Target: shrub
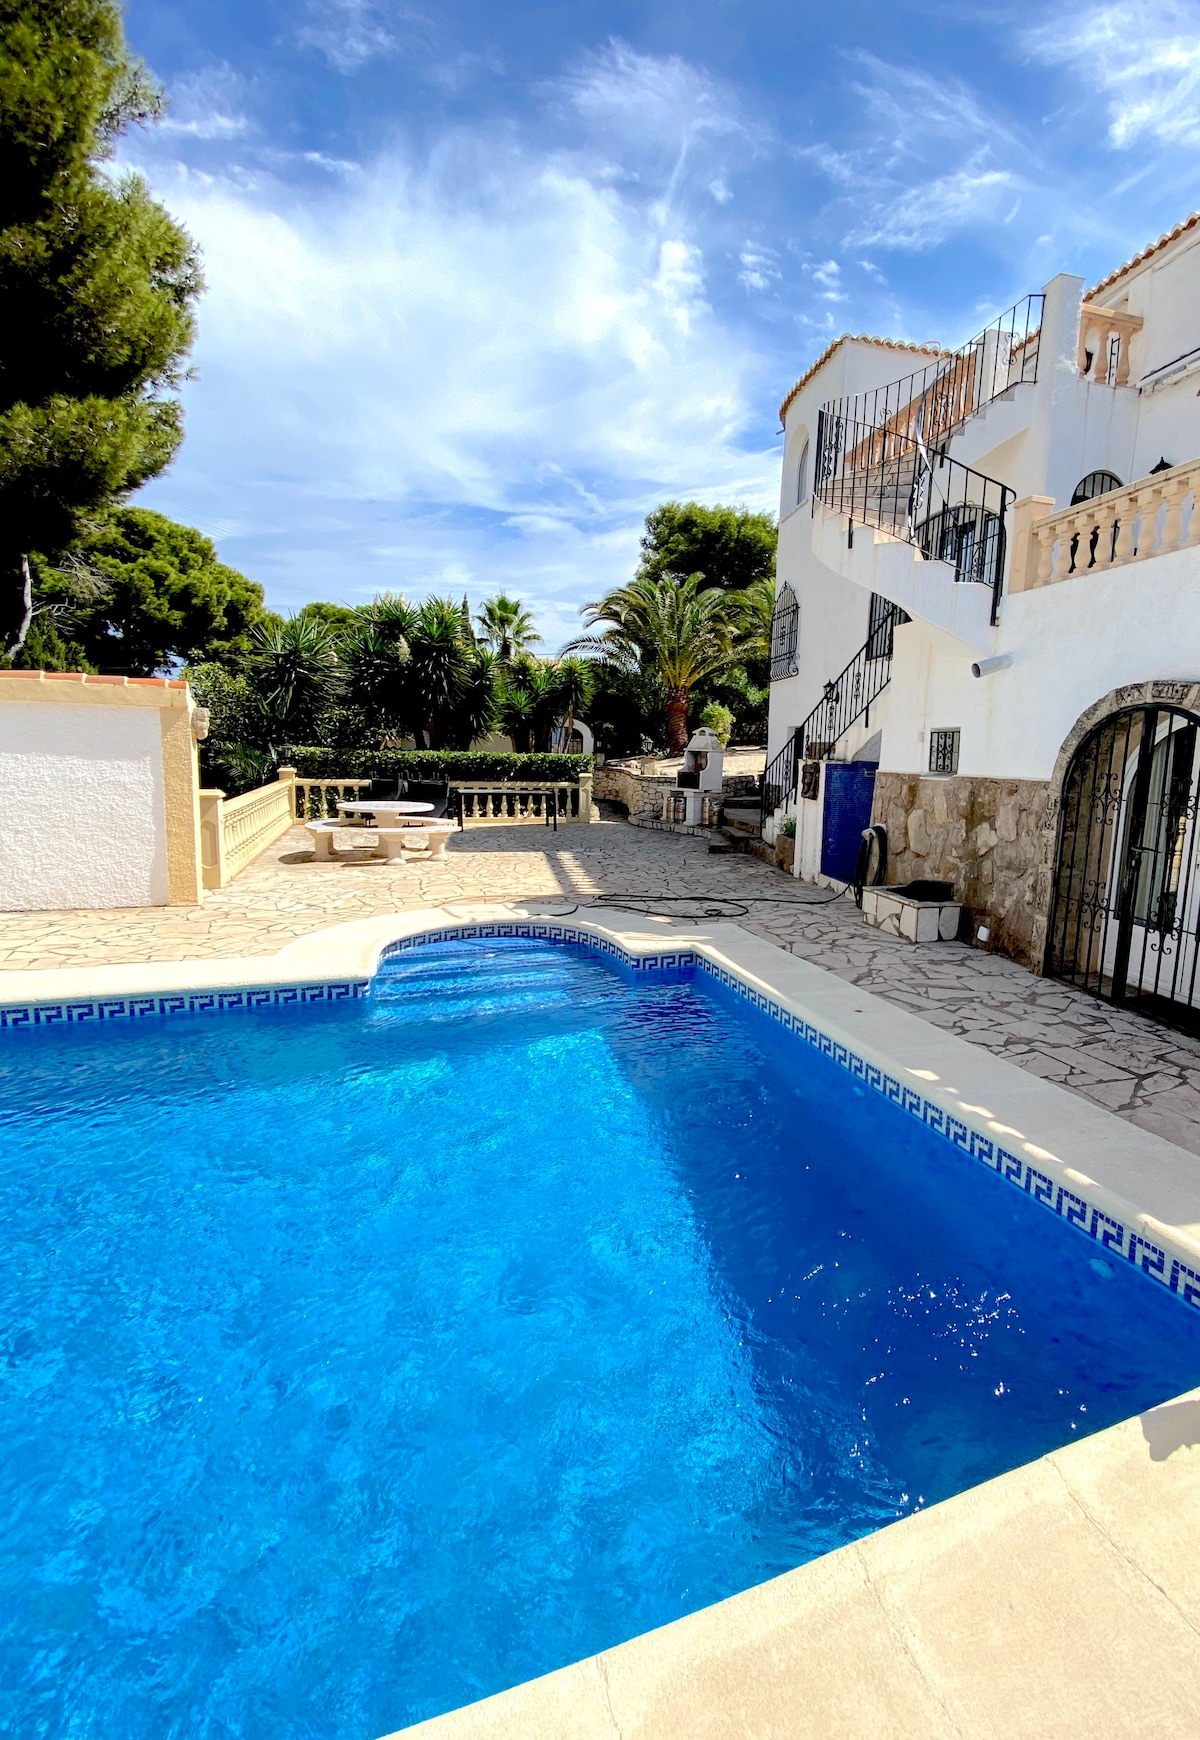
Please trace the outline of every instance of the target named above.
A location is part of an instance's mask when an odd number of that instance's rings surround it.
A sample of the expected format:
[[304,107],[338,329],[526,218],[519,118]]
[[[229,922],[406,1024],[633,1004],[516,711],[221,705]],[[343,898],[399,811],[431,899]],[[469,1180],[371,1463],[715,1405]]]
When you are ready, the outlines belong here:
[[718,702],[710,701],[701,711],[698,722],[700,726],[714,730],[723,748],[728,745],[734,724],[734,713],[730,708]]
[[796,821],[795,817],[786,817],[778,829],[778,834],[783,837],[790,838],[795,838],[796,832]]
[[295,767],[300,777],[331,779],[410,777],[422,779],[578,781],[580,774],[592,771],[591,756],[548,753],[487,753],[467,751],[370,749],[349,751],[312,747],[298,747],[288,750],[286,763]]

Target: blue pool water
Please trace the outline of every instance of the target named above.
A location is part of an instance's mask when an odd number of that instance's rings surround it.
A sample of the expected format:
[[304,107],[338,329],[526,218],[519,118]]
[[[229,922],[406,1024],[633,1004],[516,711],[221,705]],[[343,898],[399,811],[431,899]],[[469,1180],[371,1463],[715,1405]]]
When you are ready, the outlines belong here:
[[6,1239],[0,1278],[0,1732],[19,1736],[365,1740],[525,1679],[714,1601],[1190,1386],[1200,1378],[1200,1317],[1034,1205],[703,976],[638,974],[571,947],[510,941],[445,944],[396,956],[360,1005],[13,1035],[0,1049],[0,1220]]

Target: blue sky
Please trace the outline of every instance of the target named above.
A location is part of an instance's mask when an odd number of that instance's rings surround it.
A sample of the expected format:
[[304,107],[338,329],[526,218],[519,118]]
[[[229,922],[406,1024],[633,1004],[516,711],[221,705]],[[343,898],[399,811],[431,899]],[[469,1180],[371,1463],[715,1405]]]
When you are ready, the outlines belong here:
[[847,330],[953,343],[1061,269],[1096,279],[1200,204],[1200,3],[1050,7],[760,0],[516,4],[508,0],[131,0],[126,31],[171,94],[167,121],[122,147],[202,245],[207,277],[182,456],[138,499],[208,532],[282,611],[316,597],[360,603],[382,588],[482,597],[505,586],[533,605],[550,651],[576,629],[579,605],[629,573],[644,512],[668,495],[776,507],[779,398],[832,337]]

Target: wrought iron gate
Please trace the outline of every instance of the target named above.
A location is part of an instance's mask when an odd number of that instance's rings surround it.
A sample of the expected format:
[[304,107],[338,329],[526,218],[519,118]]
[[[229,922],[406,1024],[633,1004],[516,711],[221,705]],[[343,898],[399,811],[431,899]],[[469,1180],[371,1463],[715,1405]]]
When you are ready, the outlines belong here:
[[1074,754],[1064,784],[1046,963],[1047,974],[1178,1025],[1200,1028],[1200,885],[1197,819],[1197,717],[1175,707],[1133,708],[1111,716],[1089,734]]

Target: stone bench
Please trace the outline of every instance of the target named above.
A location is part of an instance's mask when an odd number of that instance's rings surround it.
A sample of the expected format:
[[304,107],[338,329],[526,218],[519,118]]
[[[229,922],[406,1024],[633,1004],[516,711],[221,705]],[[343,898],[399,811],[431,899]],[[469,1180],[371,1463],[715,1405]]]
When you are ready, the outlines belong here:
[[455,823],[441,821],[430,822],[394,828],[381,827],[376,830],[388,858],[394,859],[428,850],[428,861],[438,862],[445,861],[447,838],[458,829]]
[[[331,861],[339,855],[334,851],[333,838],[334,833],[355,825],[342,818],[332,820],[308,821],[303,825],[312,838],[314,849],[314,860]],[[365,832],[360,828],[356,828],[357,832]]]

